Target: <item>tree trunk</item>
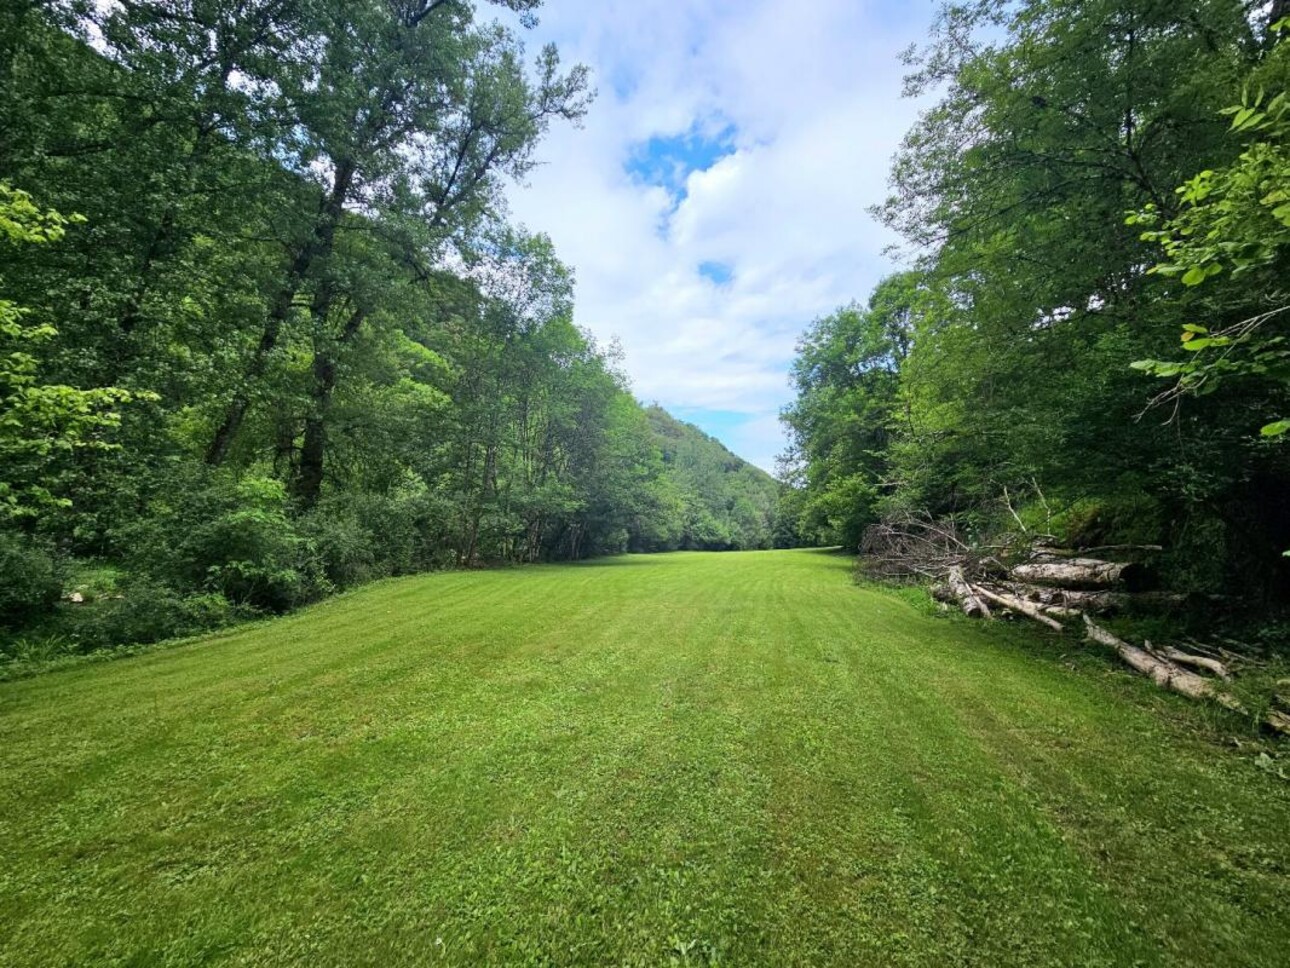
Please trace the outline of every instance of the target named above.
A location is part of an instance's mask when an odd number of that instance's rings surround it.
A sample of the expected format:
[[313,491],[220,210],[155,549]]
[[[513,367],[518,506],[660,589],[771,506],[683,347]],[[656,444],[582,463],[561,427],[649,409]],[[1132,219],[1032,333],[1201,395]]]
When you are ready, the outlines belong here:
[[[311,407],[305,422],[303,441],[298,468],[293,486],[293,493],[305,508],[315,507],[320,497],[323,482],[327,438],[326,425],[327,415],[337,381],[336,349],[349,342],[361,327],[367,312],[358,308],[348,319],[340,334],[335,340],[325,337],[316,350],[312,363],[313,386],[311,393]],[[315,315],[319,324],[324,325],[331,301],[329,297],[323,297],[315,301]]]
[[951,594],[967,616],[991,618],[991,614],[989,608],[975,593],[964,577],[962,567],[954,566],[949,569],[947,576],[947,583]]
[[1145,577],[1142,566],[1131,563],[1108,562],[1092,559],[1068,559],[1060,561],[1034,562],[1013,567],[1011,574],[1015,579],[1030,583],[1075,589],[1094,589],[1107,588],[1122,584],[1129,587],[1139,587]]
[[1136,607],[1170,607],[1183,604],[1187,596],[1165,592],[1146,592],[1130,594],[1125,592],[1052,588],[1009,581],[1004,587],[1012,594],[1047,607],[1059,607],[1097,614],[1108,614]]
[[297,471],[292,490],[294,495],[304,508],[315,507],[320,497],[324,472],[326,441],[326,410],[335,382],[335,364],[328,355],[320,354],[315,356],[312,369],[315,384],[310,412],[305,421],[303,439]]
[[266,373],[271,352],[277,347],[283,325],[288,318],[296,297],[315,262],[329,257],[334,249],[335,234],[343,213],[355,173],[354,164],[344,161],[337,165],[331,192],[320,207],[320,218],[312,238],[297,250],[284,282],[271,304],[260,339],[245,372],[241,385],[230,402],[206,452],[205,458],[207,465],[218,466],[223,463],[250,406],[252,389]]
[[[1269,27],[1290,16],[1290,0],[1273,0],[1270,11]],[[1269,43],[1275,43],[1275,37],[1269,29]]]
[[[1195,699],[1212,699],[1230,710],[1245,715],[1247,711],[1237,698],[1230,694],[1216,689],[1212,681],[1192,672],[1147,649],[1134,646],[1120,639],[1085,616],[1086,633],[1090,640],[1115,650],[1128,665],[1150,678],[1160,686]],[[1270,728],[1290,735],[1290,717],[1275,711],[1269,711],[1262,720]]]

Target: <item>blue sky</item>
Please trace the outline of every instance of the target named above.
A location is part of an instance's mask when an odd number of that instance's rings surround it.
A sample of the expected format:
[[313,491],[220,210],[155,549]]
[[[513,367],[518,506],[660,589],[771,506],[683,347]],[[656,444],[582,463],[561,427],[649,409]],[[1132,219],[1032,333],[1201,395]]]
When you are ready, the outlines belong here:
[[509,193],[513,216],[532,230],[548,233],[578,278],[576,321],[603,341],[620,340],[635,394],[697,424],[745,458],[771,471],[784,442],[777,414],[792,396],[786,379],[797,337],[812,319],[867,293],[893,265],[882,252],[894,240],[865,210],[884,198],[890,159],[917,108],[901,98],[900,50],[924,37],[934,13],[933,0],[547,0],[529,44],[556,42],[565,61],[589,65],[599,94],[582,128],[555,128],[539,148],[540,167]]

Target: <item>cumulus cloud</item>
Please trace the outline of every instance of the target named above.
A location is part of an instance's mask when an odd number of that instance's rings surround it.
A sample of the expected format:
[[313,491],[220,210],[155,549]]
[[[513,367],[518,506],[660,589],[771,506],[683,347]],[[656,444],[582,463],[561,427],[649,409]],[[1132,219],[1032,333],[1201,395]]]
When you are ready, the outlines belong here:
[[895,0],[548,0],[533,42],[557,42],[566,61],[591,66],[599,95],[582,129],[557,129],[541,144],[539,169],[509,194],[514,217],[549,235],[578,276],[576,321],[604,340],[620,339],[637,396],[683,412],[751,461],[771,470],[784,439],[774,415],[792,397],[785,378],[798,334],[813,318],[866,293],[890,268],[881,252],[892,239],[865,211],[884,196],[889,160],[916,113],[916,106],[900,99],[899,50],[923,36],[933,13],[931,0],[906,4]]

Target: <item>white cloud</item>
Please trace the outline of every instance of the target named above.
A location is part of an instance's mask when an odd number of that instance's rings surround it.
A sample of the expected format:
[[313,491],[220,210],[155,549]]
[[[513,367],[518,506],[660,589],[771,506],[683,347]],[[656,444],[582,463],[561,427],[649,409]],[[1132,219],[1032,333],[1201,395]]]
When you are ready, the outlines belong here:
[[[718,436],[743,456],[770,470],[783,439],[774,415],[791,396],[785,376],[797,335],[813,318],[866,293],[891,266],[880,254],[891,238],[865,211],[884,196],[889,159],[915,115],[915,106],[901,99],[898,51],[924,34],[933,12],[931,0],[913,4],[889,0],[655,0],[548,0],[533,42],[556,41],[566,62],[590,65],[600,94],[582,129],[554,129],[538,151],[543,164],[510,197],[515,218],[549,235],[578,276],[577,321],[605,340],[620,337],[637,395],[670,407],[746,414],[743,424]],[[663,187],[644,184],[624,167],[644,141],[697,131],[713,137],[733,125],[733,152],[688,176],[680,203]],[[729,267],[733,278],[720,285],[700,274],[699,264],[710,261]]]

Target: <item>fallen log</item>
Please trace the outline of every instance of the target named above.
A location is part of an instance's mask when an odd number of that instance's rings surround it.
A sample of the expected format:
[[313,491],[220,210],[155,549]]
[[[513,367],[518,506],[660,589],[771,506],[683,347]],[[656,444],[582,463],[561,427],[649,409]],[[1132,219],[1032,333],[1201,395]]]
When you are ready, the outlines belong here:
[[[1157,597],[1166,593],[1141,593],[1133,596],[1126,592],[1078,590],[1048,587],[1012,581],[1002,583],[1002,587],[1015,596],[1044,605],[1064,609],[1097,614],[1109,614],[1127,610],[1137,605],[1157,605]],[[1182,596],[1168,596],[1172,604],[1182,602]]]
[[1193,698],[1210,698],[1215,694],[1211,682],[1200,675],[1183,669],[1143,648],[1131,645],[1095,623],[1085,615],[1084,622],[1088,639],[1115,650],[1128,665],[1151,678],[1159,685]]
[[[1149,677],[1160,686],[1195,699],[1211,699],[1237,713],[1248,715],[1247,711],[1236,697],[1215,688],[1213,682],[1170,661],[1146,649],[1131,645],[1098,625],[1085,614],[1084,621],[1088,639],[1116,651],[1125,663]],[[1262,721],[1275,730],[1290,735],[1290,717],[1270,710]]]
[[1063,626],[1055,619],[1044,614],[1039,607],[1024,600],[1000,591],[990,589],[984,586],[976,586],[972,589],[980,596],[991,602],[1030,618],[1059,632],[1063,631]]
[[1135,563],[1110,562],[1093,559],[1074,558],[1057,561],[1038,561],[1015,566],[1012,570],[1013,578],[1028,583],[1074,589],[1099,589],[1122,585],[1129,587],[1139,587],[1146,576],[1142,566]]
[[1152,649],[1159,655],[1177,664],[1208,671],[1224,680],[1231,680],[1231,675],[1226,665],[1217,659],[1185,652],[1174,647],[1166,646]]
[[951,595],[968,617],[981,617],[988,618],[992,617],[988,606],[975,593],[964,577],[962,567],[955,565],[948,570],[947,577],[947,584]]

